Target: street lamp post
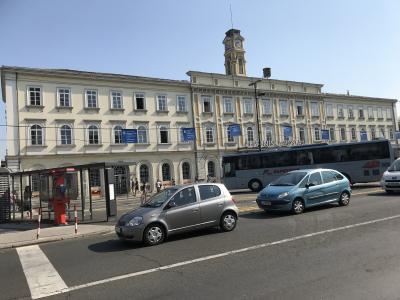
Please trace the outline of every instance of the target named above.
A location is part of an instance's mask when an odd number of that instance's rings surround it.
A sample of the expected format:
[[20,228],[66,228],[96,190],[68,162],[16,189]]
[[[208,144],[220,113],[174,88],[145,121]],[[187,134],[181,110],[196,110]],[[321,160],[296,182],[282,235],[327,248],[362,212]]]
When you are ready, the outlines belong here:
[[262,81],[262,79],[259,79],[255,81],[250,83],[249,86],[254,86],[255,97],[256,109],[256,118],[257,126],[258,144],[258,150],[261,151],[262,151],[261,142],[261,134],[259,116],[259,106],[257,88],[257,83]]

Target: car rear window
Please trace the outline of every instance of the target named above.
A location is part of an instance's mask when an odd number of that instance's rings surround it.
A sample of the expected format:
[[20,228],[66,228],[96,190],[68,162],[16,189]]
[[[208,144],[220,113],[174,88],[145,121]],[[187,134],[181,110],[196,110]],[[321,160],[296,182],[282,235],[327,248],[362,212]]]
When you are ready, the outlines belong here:
[[201,185],[199,186],[200,198],[202,201],[220,196],[221,195],[221,191],[219,187],[215,185]]

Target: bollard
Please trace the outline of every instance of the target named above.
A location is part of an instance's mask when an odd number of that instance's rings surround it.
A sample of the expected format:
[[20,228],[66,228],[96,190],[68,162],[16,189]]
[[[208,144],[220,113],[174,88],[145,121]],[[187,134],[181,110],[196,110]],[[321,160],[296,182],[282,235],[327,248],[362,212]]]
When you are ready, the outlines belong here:
[[37,239],[39,239],[40,233],[41,217],[41,212],[42,214],[41,208],[39,208],[38,223],[37,235]]
[[75,234],[77,234],[78,228],[78,219],[76,205],[74,205],[74,210],[75,226]]

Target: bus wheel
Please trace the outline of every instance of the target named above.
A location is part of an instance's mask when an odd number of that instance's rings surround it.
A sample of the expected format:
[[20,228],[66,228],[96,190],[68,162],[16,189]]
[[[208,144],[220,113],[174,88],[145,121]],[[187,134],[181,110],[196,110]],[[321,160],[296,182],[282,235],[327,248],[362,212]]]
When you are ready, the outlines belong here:
[[259,182],[261,181],[257,179],[253,179],[249,182],[248,186],[251,191],[256,192],[260,192],[263,187],[261,182]]

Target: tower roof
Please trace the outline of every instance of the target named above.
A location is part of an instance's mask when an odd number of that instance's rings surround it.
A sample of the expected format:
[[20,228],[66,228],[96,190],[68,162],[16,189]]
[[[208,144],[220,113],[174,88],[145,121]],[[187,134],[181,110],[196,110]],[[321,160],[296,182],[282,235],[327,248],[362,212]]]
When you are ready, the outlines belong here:
[[227,37],[231,37],[235,34],[240,35],[240,30],[236,29],[233,29],[233,28],[229,30],[225,33]]

